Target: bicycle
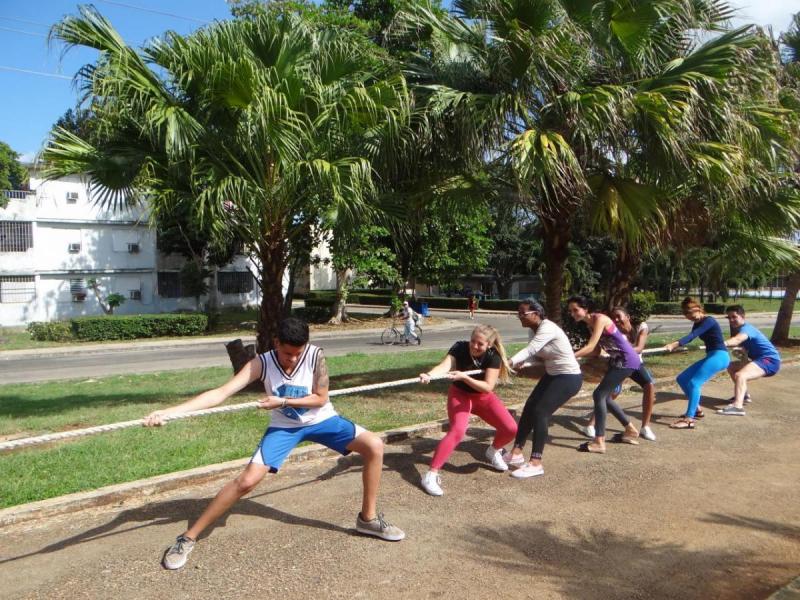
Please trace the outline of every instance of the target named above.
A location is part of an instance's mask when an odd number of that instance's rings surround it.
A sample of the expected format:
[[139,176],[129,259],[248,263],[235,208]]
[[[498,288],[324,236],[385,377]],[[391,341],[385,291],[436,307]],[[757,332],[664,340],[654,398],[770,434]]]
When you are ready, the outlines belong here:
[[[381,343],[385,345],[393,345],[399,343],[409,343],[404,333],[404,327],[398,329],[397,325],[397,321],[393,321],[391,326],[387,327],[381,334]],[[417,345],[421,344],[422,338],[422,329],[419,324],[415,322],[413,333],[417,336]]]

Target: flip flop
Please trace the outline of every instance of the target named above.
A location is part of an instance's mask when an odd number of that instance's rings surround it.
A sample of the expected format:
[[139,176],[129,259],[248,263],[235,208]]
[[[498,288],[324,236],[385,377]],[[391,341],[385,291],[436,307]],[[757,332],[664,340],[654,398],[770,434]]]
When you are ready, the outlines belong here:
[[591,453],[604,454],[606,450],[602,449],[597,449],[592,447],[592,442],[584,442],[577,447],[578,451],[583,452]]
[[623,443],[633,445],[639,445],[638,440],[631,437],[627,436],[622,433],[617,433],[612,436],[611,441],[617,443]]
[[[703,419],[705,415],[704,411],[700,408],[698,408],[695,413],[694,419]],[[686,415],[688,414],[685,414],[681,415],[681,418],[690,418]]]
[[695,429],[695,422],[692,420],[685,417],[682,417],[668,426],[671,428],[676,429]]

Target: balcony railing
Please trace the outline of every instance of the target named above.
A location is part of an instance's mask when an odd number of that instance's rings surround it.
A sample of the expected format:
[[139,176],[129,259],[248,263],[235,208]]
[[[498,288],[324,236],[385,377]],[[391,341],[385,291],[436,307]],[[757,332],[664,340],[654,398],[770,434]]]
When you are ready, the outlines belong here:
[[9,199],[23,200],[30,196],[35,196],[36,192],[29,190],[0,190],[0,194]]

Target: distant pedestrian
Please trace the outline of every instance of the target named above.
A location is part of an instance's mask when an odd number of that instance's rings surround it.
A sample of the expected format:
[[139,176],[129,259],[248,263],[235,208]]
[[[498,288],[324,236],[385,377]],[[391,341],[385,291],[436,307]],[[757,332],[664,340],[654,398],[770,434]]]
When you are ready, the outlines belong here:
[[[486,449],[486,459],[497,471],[507,471],[508,467],[504,459],[504,446],[513,440],[517,431],[517,425],[507,408],[493,391],[498,380],[504,382],[508,380],[507,358],[499,334],[495,328],[487,325],[478,325],[473,331],[469,341],[459,341],[454,344],[440,363],[428,371],[419,375],[420,383],[428,384],[432,376],[447,374],[452,383],[448,390],[447,406],[450,428],[435,450],[430,469],[422,478],[422,487],[429,494],[435,496],[443,495],[439,473],[451,454],[466,434],[471,414],[475,414],[496,429],[494,440]],[[482,373],[468,376],[463,372],[480,369]]]
[[475,313],[477,306],[477,300],[474,294],[470,294],[468,297],[468,310],[470,319],[474,319]]
[[739,361],[731,362],[727,370],[734,383],[734,395],[729,401],[729,405],[717,411],[720,415],[745,416],[744,403],[752,401],[748,390],[748,382],[762,377],[771,377],[779,371],[781,364],[781,357],[774,345],[768,340],[764,334],[752,325],[745,322],[745,309],[739,305],[731,305],[726,310],[732,337],[724,342],[727,347],[741,347],[746,353],[746,359]]
[[687,398],[687,412],[669,426],[675,429],[695,429],[696,419],[704,416],[700,403],[702,385],[729,366],[730,358],[720,326],[714,318],[706,315],[702,306],[691,297],[686,297],[681,304],[684,316],[693,323],[692,331],[681,339],[666,345],[666,349],[671,352],[679,347],[684,346],[699,337],[704,341],[706,356],[690,366],[678,375],[676,379]]
[[421,343],[421,338],[417,336],[414,330],[418,315],[410,306],[408,301],[404,301],[402,310],[401,311],[401,315],[404,325],[404,338],[406,344],[412,343],[412,340],[416,342],[419,346]]

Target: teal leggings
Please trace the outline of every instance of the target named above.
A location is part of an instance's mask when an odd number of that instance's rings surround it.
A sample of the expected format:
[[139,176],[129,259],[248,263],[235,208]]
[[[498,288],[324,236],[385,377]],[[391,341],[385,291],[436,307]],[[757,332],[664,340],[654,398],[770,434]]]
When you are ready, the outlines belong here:
[[725,370],[731,361],[727,350],[714,350],[706,355],[703,359],[691,365],[677,376],[676,380],[688,399],[688,407],[686,413],[688,417],[693,418],[698,408],[700,401],[702,385],[719,372]]

